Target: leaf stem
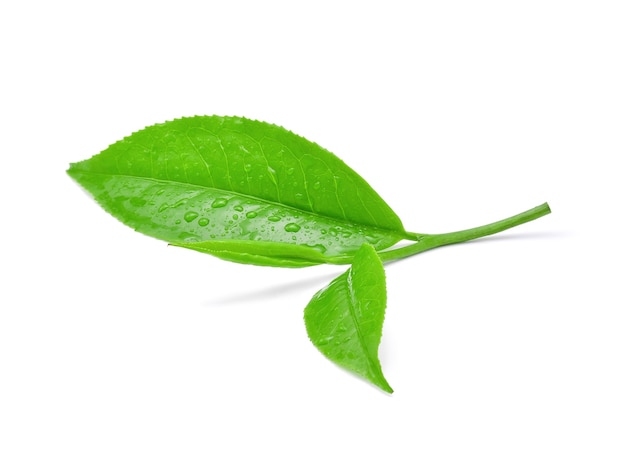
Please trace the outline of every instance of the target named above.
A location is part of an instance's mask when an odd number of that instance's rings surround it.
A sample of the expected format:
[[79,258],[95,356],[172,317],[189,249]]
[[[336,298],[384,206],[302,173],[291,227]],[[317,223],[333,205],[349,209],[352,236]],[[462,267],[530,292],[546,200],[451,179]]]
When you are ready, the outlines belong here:
[[[438,247],[464,242],[494,234],[508,229],[534,220],[550,213],[551,211],[548,203],[544,203],[536,207],[505,219],[485,225],[465,230],[440,234],[425,234],[411,233],[417,242],[403,247],[387,250],[380,251],[378,254],[383,262],[388,262],[404,258]],[[346,264],[351,262],[351,257],[337,257],[327,262],[334,264]]]

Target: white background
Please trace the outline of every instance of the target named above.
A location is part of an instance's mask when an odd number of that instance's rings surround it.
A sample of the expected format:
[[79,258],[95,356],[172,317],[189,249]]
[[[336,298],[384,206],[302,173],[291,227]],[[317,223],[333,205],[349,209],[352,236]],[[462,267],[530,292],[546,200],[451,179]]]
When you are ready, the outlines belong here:
[[[626,8],[622,1],[506,1],[318,2],[131,2],[4,2],[0,8],[1,245],[0,338],[0,449],[343,449],[626,449],[626,334],[624,154],[626,147]],[[193,114],[239,115],[280,124],[336,153],[367,180],[399,214],[408,229],[419,232],[445,232],[489,223],[549,201],[553,214],[492,238],[427,253],[387,266],[388,308],[380,352],[384,371],[395,392],[391,397],[330,363],[308,342],[301,314],[311,296],[344,269],[335,267],[288,270],[236,265],[165,244],[134,232],[103,212],[64,172],[70,162],[85,159],[143,126]]]

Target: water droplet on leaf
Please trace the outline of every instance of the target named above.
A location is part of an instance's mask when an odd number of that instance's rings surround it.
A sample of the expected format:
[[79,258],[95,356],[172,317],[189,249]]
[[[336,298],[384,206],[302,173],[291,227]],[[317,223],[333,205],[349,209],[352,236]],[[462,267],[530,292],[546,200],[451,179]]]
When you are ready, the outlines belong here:
[[228,200],[224,198],[218,198],[214,200],[211,206],[214,208],[220,208],[226,206],[226,205],[228,202]]
[[285,225],[284,229],[288,232],[297,232],[301,229],[300,225],[299,225],[295,223],[290,223],[286,225]]
[[184,220],[189,223],[196,219],[198,217],[198,213],[194,211],[188,211],[184,216]]

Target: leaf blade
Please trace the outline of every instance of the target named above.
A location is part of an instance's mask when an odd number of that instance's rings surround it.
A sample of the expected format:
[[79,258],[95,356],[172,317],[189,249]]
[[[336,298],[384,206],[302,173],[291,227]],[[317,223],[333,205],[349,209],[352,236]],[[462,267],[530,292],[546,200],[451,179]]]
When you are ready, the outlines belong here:
[[307,333],[312,342],[328,359],[368,380],[386,392],[393,393],[392,389],[383,375],[378,355],[386,304],[386,290],[384,268],[374,248],[365,243],[355,255],[351,268],[331,282],[328,286],[316,293],[305,309],[304,316]]
[[[93,194],[104,209],[138,231],[173,243],[198,242],[212,240],[243,239],[326,246],[330,256],[355,253],[363,242],[371,242],[377,249],[387,248],[405,237],[406,233],[397,215],[364,180],[337,157],[317,145],[280,127],[243,118],[208,116],[195,116],[148,127],[112,145],[104,151],[87,160],[72,164],[67,173]],[[216,224],[221,224],[222,229],[215,230]]]

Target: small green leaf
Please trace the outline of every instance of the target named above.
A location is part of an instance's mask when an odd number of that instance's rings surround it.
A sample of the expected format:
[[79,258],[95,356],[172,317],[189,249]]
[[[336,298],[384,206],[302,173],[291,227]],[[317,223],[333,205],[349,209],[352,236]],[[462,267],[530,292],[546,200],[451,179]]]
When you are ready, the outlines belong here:
[[[337,157],[319,146],[278,126],[237,117],[202,116],[184,118],[148,127],[116,143],[88,160],[71,164],[68,173],[95,197],[102,207],[124,223],[145,234],[176,244],[210,241],[242,240],[285,243],[311,247],[323,246],[327,257],[354,254],[365,241],[380,250],[389,247],[408,236],[396,214],[364,180]],[[239,262],[256,263],[260,260],[235,258]]]
[[331,282],[327,287],[317,292],[305,309],[304,316],[307,332],[313,344],[330,360],[363,377],[387,392],[393,392],[383,375],[378,356],[378,348],[380,343],[386,305],[386,288],[384,268],[374,248],[365,243],[355,255],[351,268]]

